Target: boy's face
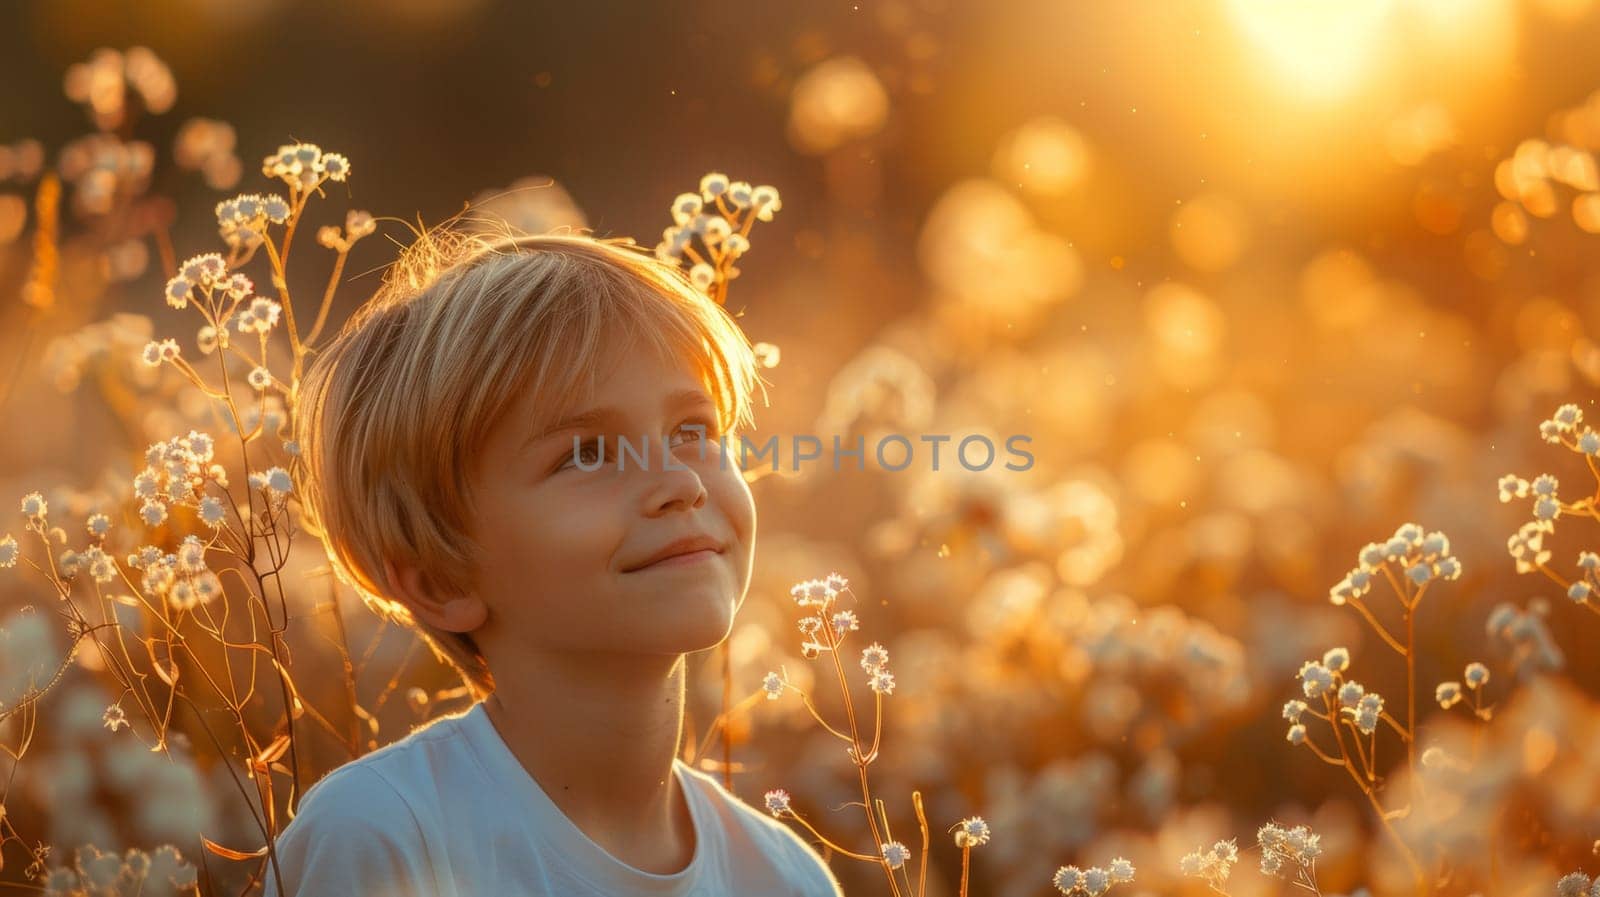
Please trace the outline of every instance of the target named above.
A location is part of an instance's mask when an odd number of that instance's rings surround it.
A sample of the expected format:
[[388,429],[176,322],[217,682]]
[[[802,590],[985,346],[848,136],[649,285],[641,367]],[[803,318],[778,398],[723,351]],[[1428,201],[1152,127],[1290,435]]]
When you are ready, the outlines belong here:
[[[479,513],[474,529],[481,551],[477,595],[488,606],[487,628],[532,650],[675,655],[713,647],[726,637],[750,581],[755,521],[754,502],[731,449],[725,462],[719,445],[716,406],[690,362],[643,349],[618,353],[599,377],[593,393],[579,398],[572,413],[599,412],[590,423],[537,435],[532,432],[538,397],[524,393],[491,432],[473,474]],[[646,564],[685,538],[704,538],[721,548]],[[618,470],[619,436],[648,449],[646,470],[630,454]],[[599,437],[604,436],[604,462],[595,469]],[[582,446],[583,470],[574,458],[574,436]],[[684,424],[704,426],[705,442]],[[671,451],[671,465],[663,463],[663,450]]]

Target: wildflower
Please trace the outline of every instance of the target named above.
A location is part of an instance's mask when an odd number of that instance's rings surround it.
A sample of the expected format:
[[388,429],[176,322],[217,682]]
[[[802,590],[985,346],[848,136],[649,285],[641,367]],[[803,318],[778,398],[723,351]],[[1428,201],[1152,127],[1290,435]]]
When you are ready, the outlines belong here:
[[106,515],[102,513],[96,513],[88,518],[86,522],[86,528],[90,535],[98,538],[103,537],[108,533],[111,525],[110,518]]
[[1190,878],[1203,878],[1214,891],[1221,891],[1238,858],[1238,848],[1231,837],[1225,841],[1219,841],[1211,847],[1210,851],[1191,851],[1178,861],[1178,871]]
[[680,226],[686,224],[702,211],[704,201],[701,195],[693,193],[679,194],[673,201],[671,210],[675,223]]
[[330,153],[323,156],[321,161],[323,171],[329,179],[335,182],[344,182],[350,173],[350,163],[344,155],[335,153]]
[[1135,874],[1134,865],[1124,857],[1117,857],[1112,860],[1109,870],[1113,883],[1129,883],[1133,881]]
[[202,289],[212,288],[227,272],[226,264],[221,255],[214,253],[206,253],[191,258],[182,264],[179,276]]
[[781,199],[777,189],[769,185],[762,185],[753,189],[750,198],[751,205],[755,210],[757,219],[764,222],[772,221],[774,212],[781,210]]
[[1488,668],[1480,662],[1472,662],[1465,667],[1464,676],[1468,688],[1475,689],[1482,685],[1486,684],[1490,676]]
[[1508,538],[1507,544],[1509,552],[1516,561],[1517,573],[1526,573],[1537,569],[1550,559],[1551,552],[1542,548],[1543,533],[1550,529],[1549,521],[1532,521],[1522,525],[1517,532]]
[[275,466],[265,471],[265,488],[277,493],[288,493],[292,488],[292,481],[290,475],[284,468]]
[[901,843],[897,841],[892,841],[883,845],[881,850],[883,858],[891,869],[897,869],[904,865],[910,855],[909,850]]
[[1409,547],[1420,546],[1425,534],[1424,530],[1420,525],[1413,522],[1409,522],[1397,527],[1393,539],[1403,541]]
[[699,216],[706,219],[703,224],[703,228],[699,232],[703,240],[710,246],[719,246],[732,237],[732,226],[727,219],[720,216],[709,217],[705,216]]
[[84,553],[87,560],[90,575],[98,583],[104,584],[112,581],[116,575],[115,563],[110,556],[96,545]]
[[222,585],[220,579],[214,572],[207,570],[194,578],[191,582],[195,599],[198,603],[207,604],[222,594]]
[[978,816],[963,818],[959,823],[954,838],[956,846],[964,848],[987,844],[990,839],[990,830],[985,820]]
[[103,716],[103,722],[105,727],[114,733],[123,727],[129,725],[125,712],[120,705],[115,704],[107,707]]
[[729,180],[727,176],[719,172],[712,172],[705,175],[700,182],[700,192],[706,202],[711,202],[726,192],[729,186]]
[[255,367],[249,373],[247,377],[247,381],[251,387],[257,390],[264,390],[270,387],[272,383],[272,377],[270,372],[264,367]]
[[1444,533],[1436,531],[1426,535],[1422,542],[1421,551],[1425,556],[1436,557],[1449,553],[1449,539]]
[[159,500],[153,498],[145,501],[140,510],[140,516],[146,525],[153,527],[162,524],[168,516],[166,505]]
[[209,495],[200,500],[200,521],[213,529],[222,526],[222,518],[227,515],[222,508],[222,502]]
[[710,265],[702,262],[694,265],[689,272],[689,276],[695,287],[703,291],[707,290],[714,284],[716,277],[714,268]]
[[1372,579],[1370,571],[1358,569],[1352,571],[1336,585],[1329,590],[1330,603],[1341,607],[1349,600],[1358,599],[1370,590]]
[[1110,873],[1099,867],[1092,867],[1084,871],[1083,878],[1083,888],[1091,895],[1099,895],[1105,893],[1111,886]]
[[888,664],[889,658],[887,650],[879,642],[875,642],[863,649],[860,663],[863,669],[870,673],[880,669]]
[[1424,563],[1420,563],[1411,567],[1406,571],[1406,575],[1411,579],[1413,583],[1419,586],[1427,584],[1432,579],[1433,573],[1429,565]]
[[1342,672],[1348,668],[1350,660],[1349,652],[1347,648],[1341,646],[1329,649],[1323,656],[1322,664],[1331,671]]
[[19,545],[15,538],[8,534],[0,539],[0,568],[11,568],[15,565],[20,555]]
[[1578,405],[1568,403],[1559,407],[1551,419],[1564,431],[1572,431],[1582,420],[1582,412]]
[[791,587],[791,595],[799,606],[824,606],[836,596],[836,591],[830,587],[823,580],[808,580]]
[[1511,474],[1507,474],[1498,480],[1498,488],[1499,500],[1503,503],[1507,503],[1514,498],[1522,498],[1528,496],[1530,485],[1526,480]]
[[46,515],[48,510],[47,502],[39,492],[33,492],[25,496],[21,501],[20,507],[23,514],[35,522],[41,522]]
[[790,812],[790,797],[786,790],[780,789],[766,791],[764,798],[768,810],[776,817],[780,817],[785,812]]
[[168,599],[174,610],[179,611],[191,610],[200,603],[198,594],[194,587],[193,583],[187,580],[177,580],[171,584],[168,590]]
[[165,296],[167,304],[173,308],[181,310],[187,306],[189,296],[193,288],[194,284],[180,274],[169,280],[165,289]]
[[829,649],[826,645],[812,641],[808,641],[801,644],[801,653],[804,658],[809,660],[818,658],[822,652]]
[[1590,428],[1586,428],[1578,440],[1578,448],[1580,452],[1591,457],[1600,455],[1600,434]]
[[769,672],[764,678],[762,686],[765,691],[768,700],[775,700],[781,696],[784,686],[782,679],[776,672]]
[[1343,707],[1354,707],[1361,701],[1365,693],[1365,689],[1359,682],[1347,681],[1338,690],[1339,701]]
[[1448,709],[1461,700],[1463,696],[1460,682],[1454,681],[1441,682],[1436,686],[1435,699],[1443,709]]
[[1440,578],[1453,581],[1460,577],[1462,569],[1458,559],[1452,556],[1440,559],[1436,566],[1435,573]]
[[859,630],[859,623],[854,612],[846,610],[833,614],[832,623],[836,636],[842,636],[845,632]]
[[1320,836],[1313,833],[1305,826],[1285,828],[1274,823],[1267,823],[1258,830],[1258,843],[1262,851],[1261,870],[1265,875],[1282,875],[1285,864],[1291,864],[1298,869],[1309,869],[1316,858],[1321,855]]
[[176,361],[180,356],[180,350],[176,340],[172,339],[148,342],[142,353],[142,360],[146,365],[154,367],[164,362]]
[[179,547],[177,554],[179,568],[182,572],[191,574],[201,572],[207,569],[205,562],[206,545],[198,536],[191,534],[185,537]]
[[199,328],[196,335],[196,346],[203,355],[211,355],[219,346],[219,332],[215,326],[208,324]]
[[868,685],[874,693],[884,695],[892,694],[895,684],[894,675],[881,668],[873,671]]
[[1290,744],[1297,746],[1302,744],[1306,741],[1307,735],[1307,728],[1302,724],[1296,723],[1290,726],[1286,734],[1286,738]]
[[743,181],[738,181],[730,184],[726,191],[729,202],[737,209],[744,209],[751,206],[753,189],[750,183]]
[[1587,571],[1591,571],[1600,569],[1600,554],[1590,551],[1584,551],[1579,554],[1577,563],[1579,567]]
[[822,619],[816,616],[807,616],[800,619],[797,624],[800,631],[803,635],[812,636],[820,630],[822,625]]
[[1370,573],[1375,571],[1386,562],[1385,545],[1374,542],[1364,546],[1358,555],[1359,570]]
[[1543,521],[1553,521],[1559,518],[1561,511],[1560,503],[1556,498],[1552,497],[1542,497],[1536,500],[1533,513],[1536,520]]
[[1561,878],[1556,885],[1557,897],[1588,897],[1591,881],[1589,876],[1581,872],[1573,872]]
[[1055,873],[1052,880],[1053,885],[1064,894],[1070,894],[1083,886],[1083,873],[1075,866],[1061,866]]
[[1577,603],[1582,603],[1588,598],[1591,593],[1591,587],[1587,581],[1581,580],[1577,580],[1569,587],[1567,595],[1570,599]]
[[1375,693],[1368,693],[1363,695],[1354,707],[1347,707],[1343,710],[1355,718],[1357,728],[1364,734],[1371,735],[1375,732],[1382,711],[1383,703],[1382,697]]
[[1298,723],[1302,714],[1307,710],[1307,704],[1303,701],[1297,699],[1293,699],[1285,703],[1282,713],[1283,718],[1293,723]]
[[278,321],[281,311],[281,305],[272,299],[265,297],[255,297],[245,311],[241,313],[236,326],[241,333],[251,333],[268,334]]
[[730,257],[737,258],[749,251],[750,245],[749,239],[741,234],[728,234],[722,242],[724,252]]
[[826,588],[834,593],[842,592],[848,589],[848,582],[847,578],[836,572],[831,572],[823,578],[823,583]]
[[1307,698],[1314,699],[1322,696],[1333,690],[1333,678],[1331,673],[1324,665],[1311,661],[1307,661],[1297,675],[1302,681],[1304,692]]

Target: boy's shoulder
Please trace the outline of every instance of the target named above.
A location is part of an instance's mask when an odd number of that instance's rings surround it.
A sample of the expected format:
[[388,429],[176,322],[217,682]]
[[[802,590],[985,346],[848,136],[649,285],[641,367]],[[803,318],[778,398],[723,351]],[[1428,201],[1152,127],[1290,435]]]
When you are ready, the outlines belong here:
[[440,718],[379,749],[334,769],[304,792],[297,814],[275,841],[277,870],[269,874],[267,896],[278,897],[280,876],[287,895],[379,892],[405,896],[443,893],[436,872],[449,866],[431,836],[448,827],[441,814],[441,795],[457,785],[461,776],[472,774],[471,759],[462,757],[461,716]]
[[461,755],[465,748],[462,729],[469,712],[436,718],[391,743],[336,768],[307,789],[300,802],[300,814],[314,813],[335,818],[351,814],[370,819],[387,810],[415,818],[420,807],[425,807],[447,784],[444,780],[468,773],[471,769],[462,769]]

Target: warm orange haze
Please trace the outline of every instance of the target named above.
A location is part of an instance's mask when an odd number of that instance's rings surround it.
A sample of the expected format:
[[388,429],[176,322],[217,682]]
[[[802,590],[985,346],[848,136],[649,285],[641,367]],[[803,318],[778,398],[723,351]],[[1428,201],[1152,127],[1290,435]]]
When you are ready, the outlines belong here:
[[[0,14],[0,886],[45,895],[277,894],[300,875],[305,846],[283,836],[312,785],[435,722],[475,723],[513,773],[502,810],[535,790],[614,888],[693,889],[702,865],[779,857],[795,892],[893,895],[1600,897],[1600,341],[1600,4],[1589,0],[1188,0],[1143,4],[892,0],[815,4],[572,5],[459,0],[311,4],[290,0],[23,0]],[[725,841],[711,831],[718,788],[749,806]],[[560,251],[569,262],[516,270],[519,254]],[[316,364],[330,350],[363,366],[333,376]],[[657,779],[669,761],[704,776]]]

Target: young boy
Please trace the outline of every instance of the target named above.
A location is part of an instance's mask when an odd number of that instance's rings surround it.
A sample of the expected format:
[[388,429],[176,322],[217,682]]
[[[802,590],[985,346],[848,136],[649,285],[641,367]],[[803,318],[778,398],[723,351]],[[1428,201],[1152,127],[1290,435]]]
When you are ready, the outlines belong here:
[[[732,318],[674,268],[630,246],[579,236],[544,236],[497,242],[458,236],[450,249],[428,236],[317,358],[302,383],[298,420],[307,525],[321,536],[337,569],[376,608],[412,626],[461,673],[479,702],[334,771],[306,792],[296,817],[276,842],[276,869],[267,869],[267,894],[306,897],[449,895],[839,895],[839,887],[822,860],[793,830],[744,803],[678,758],[685,694],[685,654],[714,647],[727,636],[750,581],[755,528],[754,501],[730,451],[725,459],[717,436],[748,424],[758,375],[750,344]],[[617,459],[621,437],[650,453]]]

